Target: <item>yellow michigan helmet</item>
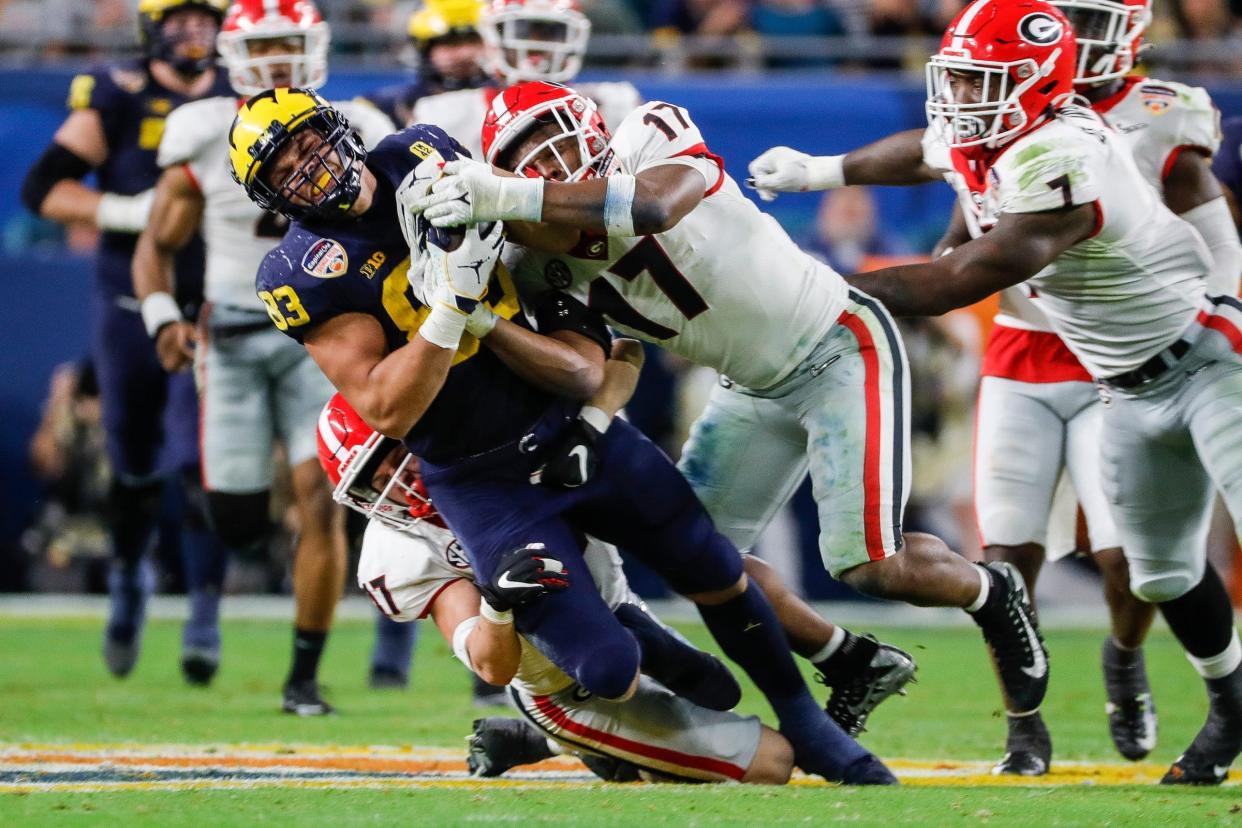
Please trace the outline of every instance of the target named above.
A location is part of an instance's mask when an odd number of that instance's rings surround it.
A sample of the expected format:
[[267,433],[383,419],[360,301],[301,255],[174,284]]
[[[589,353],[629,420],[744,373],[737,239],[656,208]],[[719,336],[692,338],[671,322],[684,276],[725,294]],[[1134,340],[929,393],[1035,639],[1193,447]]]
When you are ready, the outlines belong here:
[[481,0],[426,0],[425,5],[411,14],[408,23],[408,35],[420,51],[425,51],[433,40],[450,35],[478,35],[478,24],[483,6]]
[[[364,144],[342,114],[310,88],[278,88],[264,91],[250,98],[239,110],[229,133],[229,162],[232,175],[257,205],[296,220],[313,217],[328,218],[341,216],[352,207],[361,189],[363,164],[367,154]],[[271,164],[288,147],[292,146],[295,136],[311,130],[319,137],[319,145],[304,148],[301,160],[282,181],[270,181]]]
[[185,9],[196,9],[206,12],[215,18],[217,25],[222,22],[229,5],[228,0],[139,0],[137,12],[142,45],[148,58],[172,63],[178,71],[187,74],[200,74],[210,68],[215,58],[214,47],[207,48],[202,55],[178,56],[176,51],[177,39],[164,35],[163,24],[169,15]]

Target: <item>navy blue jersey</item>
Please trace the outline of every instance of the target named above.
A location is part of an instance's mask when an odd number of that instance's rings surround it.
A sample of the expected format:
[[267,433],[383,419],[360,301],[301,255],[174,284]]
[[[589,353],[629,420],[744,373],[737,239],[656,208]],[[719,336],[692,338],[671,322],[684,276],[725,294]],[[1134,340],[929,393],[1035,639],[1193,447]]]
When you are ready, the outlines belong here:
[[1213,159],[1212,166],[1213,172],[1220,182],[1231,190],[1236,200],[1242,199],[1242,117],[1234,117],[1225,120],[1222,125],[1222,140],[1219,148]]
[[[95,170],[98,189],[131,196],[155,186],[161,172],[156,160],[166,116],[176,107],[190,98],[166,89],[153,79],[144,61],[134,60],[109,66],[75,77],[71,83],[68,101],[69,110],[93,109],[100,115],[108,152],[106,161]],[[131,263],[137,236],[125,233],[103,232],[101,239],[97,268],[100,286],[107,294],[132,295]],[[175,258],[178,297],[189,297],[201,294],[204,249],[198,235]],[[233,94],[223,73],[217,73],[216,81],[205,94],[211,96]]]
[[[385,139],[368,155],[366,163],[378,181],[371,208],[357,220],[294,222],[282,242],[266,256],[257,274],[256,289],[277,328],[301,343],[317,325],[345,313],[364,313],[380,321],[390,352],[412,340],[430,310],[418,300],[408,282],[409,250],[401,231],[395,203],[395,188],[433,148],[449,160],[466,152],[439,128],[416,124]],[[505,444],[522,436],[555,399],[519,378],[475,338],[465,334],[444,386],[404,441],[413,453],[442,464]],[[498,315],[526,326],[512,281],[502,266],[496,267],[485,301]]]

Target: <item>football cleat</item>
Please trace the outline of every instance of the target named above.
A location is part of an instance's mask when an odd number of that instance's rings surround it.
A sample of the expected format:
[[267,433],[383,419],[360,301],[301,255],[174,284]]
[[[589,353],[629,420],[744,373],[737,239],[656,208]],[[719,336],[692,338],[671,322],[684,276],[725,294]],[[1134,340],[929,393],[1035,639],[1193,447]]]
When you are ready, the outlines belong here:
[[141,647],[141,632],[136,632],[128,639],[116,638],[109,630],[105,635],[103,646],[103,659],[110,672],[118,678],[124,678],[131,672],[139,656]]
[[475,707],[502,707],[508,705],[508,696],[506,688],[489,684],[478,676],[473,674],[472,700]]
[[816,675],[816,680],[830,687],[832,691],[825,709],[829,716],[853,738],[866,730],[865,724],[870,714],[884,701],[895,694],[904,694],[905,685],[916,681],[917,666],[911,655],[898,648],[878,641],[868,634],[863,640],[872,642],[876,648],[867,666],[860,672],[832,683],[821,673]]
[[1119,649],[1111,637],[1105,639],[1101,658],[1107,698],[1106,710],[1111,738],[1118,751],[1124,758],[1135,761],[1145,758],[1157,744],[1157,716],[1141,650],[1127,651]]
[[472,734],[467,737],[467,764],[470,774],[477,777],[496,777],[516,766],[536,763],[554,755],[543,734],[526,720],[501,717],[490,717],[476,720],[472,723]]
[[1008,731],[1005,754],[992,770],[993,775],[1041,776],[1047,773],[1050,766],[1052,747],[1050,735],[1038,711],[1019,716],[1007,715]]
[[140,654],[147,600],[154,589],[154,572],[145,560],[137,564],[128,566],[115,561],[108,574],[109,606],[109,619],[106,627],[102,651],[106,666],[115,677],[124,678],[132,671]]
[[1016,568],[1006,562],[990,562],[985,567],[991,574],[991,591],[985,604],[973,614],[989,647],[1005,698],[1008,713],[1021,713],[1038,710],[1047,690],[1049,666],[1046,646],[1030,604],[1024,580]]
[[214,649],[186,647],[182,649],[181,660],[181,667],[183,675],[188,684],[198,686],[208,686],[211,682],[219,667],[219,651]]
[[887,766],[874,755],[869,754],[851,763],[843,772],[841,783],[845,785],[898,785],[899,781]]
[[284,685],[282,710],[287,713],[295,714],[304,717],[332,715],[336,713],[336,709],[321,697],[321,689],[315,679],[308,679],[300,682],[289,682]]
[[1223,678],[1206,680],[1209,703],[1209,709],[1206,721],[1184,754],[1175,761],[1161,780],[1161,784],[1198,785],[1218,785],[1227,778],[1230,766],[1242,750],[1242,666]]

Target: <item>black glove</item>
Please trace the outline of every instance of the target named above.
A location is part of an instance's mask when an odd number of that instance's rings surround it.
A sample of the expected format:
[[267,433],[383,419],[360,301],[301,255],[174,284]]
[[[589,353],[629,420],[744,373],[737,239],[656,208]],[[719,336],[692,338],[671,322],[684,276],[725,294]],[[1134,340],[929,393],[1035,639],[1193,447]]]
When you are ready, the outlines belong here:
[[577,418],[553,443],[545,454],[543,463],[530,474],[530,483],[567,488],[576,488],[590,481],[596,473],[598,462],[595,447],[602,433],[581,418]]
[[568,572],[560,561],[545,554],[546,550],[543,543],[532,543],[508,553],[501,558],[491,579],[486,583],[479,583],[478,588],[484,600],[497,612],[504,612],[525,605],[546,594],[560,591],[569,587]]

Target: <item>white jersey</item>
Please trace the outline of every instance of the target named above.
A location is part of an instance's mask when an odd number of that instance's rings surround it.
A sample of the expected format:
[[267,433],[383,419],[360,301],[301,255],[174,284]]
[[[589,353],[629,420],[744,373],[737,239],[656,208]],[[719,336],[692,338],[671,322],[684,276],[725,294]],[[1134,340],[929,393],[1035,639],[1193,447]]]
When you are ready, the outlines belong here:
[[[481,131],[484,120],[492,101],[501,89],[490,86],[476,89],[458,90],[422,97],[415,104],[410,123],[426,123],[438,126],[464,146],[475,159],[482,160]],[[575,85],[576,91],[595,102],[606,125],[611,127],[619,124],[642,103],[641,94],[628,81]]]
[[535,293],[552,288],[565,290],[605,315],[614,328],[658,344],[695,363],[712,367],[752,390],[771,387],[795,369],[834,325],[847,303],[847,285],[838,273],[801,250],[773,218],[757,209],[724,171],[722,159],[711,153],[685,109],[666,103],[652,102],[639,107],[615,129],[610,147],[620,171],[633,175],[660,165],[681,164],[699,171],[704,178],[705,198],[673,228],[651,236],[607,237],[586,234],[569,254],[557,255],[516,247],[505,258],[521,289]]
[[1094,203],[1098,222],[1094,235],[1072,246],[1025,284],[1062,339],[1093,376],[1105,378],[1133,370],[1180,338],[1196,316],[1205,292],[1205,278],[1211,267],[1210,253],[1196,230],[1165,207],[1157,190],[1141,176],[1129,148],[1095,112],[1079,107],[1067,107],[1053,120],[1012,142],[987,171],[985,202],[995,205],[996,214],[1037,212]]
[[[366,591],[384,613],[396,621],[413,621],[428,617],[438,594],[457,579],[474,580],[474,574],[464,550],[449,530],[425,521],[418,522],[410,531],[400,531],[375,521],[369,521],[364,536],[357,572],[358,585]],[[640,603],[629,589],[616,548],[589,537],[583,555],[592,578],[606,603],[613,609],[625,602]],[[519,636],[521,645],[520,664],[511,685],[531,695],[544,695],[558,692],[573,684],[573,680],[523,638]]]
[[[282,216],[259,209],[229,174],[228,153],[229,132],[239,106],[238,98],[221,96],[189,102],[175,109],[168,117],[158,153],[158,163],[161,168],[183,165],[204,197],[202,230],[206,245],[205,298],[213,303],[267,313],[255,292],[255,277],[262,259],[282,238],[289,223]],[[393,126],[387,117],[373,107],[358,103],[334,103],[360,135],[368,149],[393,132]]]
[[[1178,83],[1130,76],[1116,94],[1092,107],[1124,140],[1130,149],[1142,177],[1162,194],[1164,179],[1179,153],[1190,150],[1212,157],[1220,145],[1219,114],[1206,90]],[[972,237],[976,237],[996,222],[995,204],[976,199],[960,172],[953,168],[947,148],[929,128],[924,139],[925,163],[939,171],[956,191]],[[997,321],[1007,326],[1036,331],[1051,331],[1052,327],[1042,311],[1029,299],[1026,287],[1019,285],[1002,290]]]

